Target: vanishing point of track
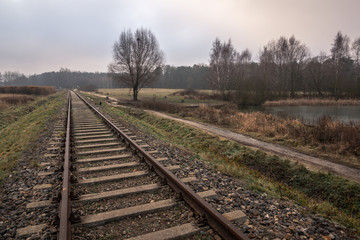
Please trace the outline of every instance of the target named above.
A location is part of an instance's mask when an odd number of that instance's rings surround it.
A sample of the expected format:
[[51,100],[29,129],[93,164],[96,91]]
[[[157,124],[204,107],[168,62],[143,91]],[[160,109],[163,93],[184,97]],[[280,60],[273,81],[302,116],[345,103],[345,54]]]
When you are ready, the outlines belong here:
[[[166,164],[167,159],[157,157],[157,150],[150,147],[139,140],[125,128],[114,124],[76,92],[70,92],[68,100],[68,107],[65,150],[63,169],[63,180],[59,213],[60,223],[58,238],[62,240],[67,239],[81,239],[88,238],[97,239],[103,237],[108,233],[115,234],[116,238],[126,238],[126,234],[131,232],[131,239],[170,239],[190,237],[211,226],[223,239],[248,239],[245,235],[229,221],[236,218],[233,213],[225,217],[211,207],[204,199],[214,194],[212,190],[196,193],[185,183],[197,180],[193,178],[179,179],[172,172],[178,170],[179,166]],[[179,217],[193,211],[187,219]],[[141,217],[152,212],[151,216]],[[99,230],[95,230],[99,226],[104,226]]]

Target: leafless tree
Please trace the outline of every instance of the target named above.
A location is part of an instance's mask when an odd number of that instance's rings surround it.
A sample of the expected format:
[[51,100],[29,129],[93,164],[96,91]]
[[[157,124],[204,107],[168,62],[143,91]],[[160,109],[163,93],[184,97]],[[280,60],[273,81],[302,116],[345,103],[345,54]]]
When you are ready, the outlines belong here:
[[352,45],[352,49],[354,61],[357,66],[359,66],[360,64],[360,37],[359,37],[353,41]]
[[344,76],[342,69],[343,70],[345,66],[346,62],[346,61],[349,57],[349,44],[350,40],[348,36],[346,34],[344,35],[339,31],[336,35],[331,49],[334,72],[333,92],[337,98],[340,93],[340,81]]
[[297,87],[296,84],[301,84],[304,70],[305,64],[308,59],[310,55],[310,52],[306,45],[301,43],[298,39],[297,41],[294,36],[293,36],[288,39],[289,45],[288,53],[289,73],[289,85],[290,95],[293,99],[295,96],[295,91]]
[[275,58],[274,52],[272,48],[269,48],[269,46],[264,46],[262,50],[260,50],[259,55],[259,67],[260,71],[258,73],[262,84],[263,90],[263,97],[264,99],[268,99],[273,95],[273,91],[277,81],[276,80],[276,66],[274,58]]
[[8,83],[12,82],[13,81],[22,76],[23,76],[20,72],[16,71],[5,71],[2,76],[2,78],[3,82]]
[[326,62],[328,58],[325,52],[321,52],[318,56],[312,58],[307,62],[306,67],[306,77],[311,88],[312,89],[316,91],[320,96],[323,96],[323,92],[326,88],[325,84],[326,78]]
[[355,65],[354,74],[354,79],[355,83],[357,86],[357,95],[360,96],[360,37],[359,37],[355,39],[352,44],[352,49],[353,57]]
[[237,77],[239,82],[245,82],[247,78],[248,73],[250,69],[249,70],[249,65],[251,61],[252,56],[251,52],[247,49],[246,49],[240,53],[237,54],[236,62],[237,68]]
[[161,66],[163,65],[164,53],[160,50],[158,42],[154,34],[149,30],[141,28],[136,30],[134,35],[131,30],[123,31],[120,35],[119,40],[115,42],[113,49],[113,57],[114,61],[108,66],[108,72],[110,77],[115,80],[119,80],[132,89],[133,93],[133,100],[137,101],[139,92],[143,87],[148,85],[155,81],[161,72]]
[[288,41],[286,37],[283,36],[279,38],[277,42],[270,43],[269,47],[272,48],[275,56],[275,62],[277,66],[278,72],[278,81],[277,88],[280,96],[281,95],[286,95],[287,86],[287,82],[288,76],[287,78],[288,66],[287,61],[289,45],[288,47]]
[[232,90],[234,90],[234,86],[236,78],[236,68],[235,66],[237,53],[232,44],[230,39],[228,42],[221,43],[217,37],[213,43],[213,47],[210,54],[210,70],[209,79],[214,88],[219,91],[224,100],[229,100],[231,95]]
[[236,87],[237,96],[242,104],[245,105],[247,102],[251,92],[250,73],[251,69],[250,67],[252,55],[250,51],[246,49],[240,53],[237,54],[236,61],[236,68],[237,72]]
[[275,86],[274,86],[279,96],[287,96],[288,92],[290,92],[290,96],[293,97],[295,96],[295,90],[298,88],[302,81],[303,72],[306,61],[310,55],[310,52],[306,45],[302,43],[293,36],[289,38],[282,36],[276,41],[272,41],[268,43],[263,52],[260,52],[260,63],[262,57],[265,64],[264,60],[270,60],[275,64],[276,68],[276,76],[273,82]]

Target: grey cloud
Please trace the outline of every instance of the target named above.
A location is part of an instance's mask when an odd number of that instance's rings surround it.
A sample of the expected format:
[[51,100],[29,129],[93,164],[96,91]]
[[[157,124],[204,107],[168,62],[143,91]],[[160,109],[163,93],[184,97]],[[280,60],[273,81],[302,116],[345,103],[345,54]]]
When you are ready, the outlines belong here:
[[135,0],[131,1],[117,0],[79,0],[75,1],[65,0],[36,0],[32,1],[22,0],[0,0],[0,71],[17,70],[29,74],[57,70],[61,67],[67,67],[73,70],[88,71],[106,71],[106,66],[111,60],[113,44],[123,30],[141,27],[150,28],[156,36],[166,56],[167,64],[174,65],[192,65],[198,63],[207,63],[212,42],[217,37],[223,40],[231,38],[238,51],[248,48],[256,55],[259,49],[269,41],[282,35],[289,36],[293,34],[309,46],[313,54],[317,54],[321,50],[329,51],[332,40],[338,30],[349,35],[352,39],[360,35],[358,24],[360,17],[357,11],[360,7],[360,2],[356,0],[320,0],[316,1],[262,0],[185,0],[179,1],[157,0]]

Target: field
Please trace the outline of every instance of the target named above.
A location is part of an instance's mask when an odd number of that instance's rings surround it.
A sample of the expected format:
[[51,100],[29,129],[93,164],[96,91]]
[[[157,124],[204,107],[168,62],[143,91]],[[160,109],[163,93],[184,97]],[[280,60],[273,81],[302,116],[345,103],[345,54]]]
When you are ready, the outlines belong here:
[[[154,101],[154,100],[163,102],[181,104],[181,105],[204,104],[223,104],[227,103],[214,96],[213,90],[196,90],[199,94],[198,98],[193,96],[187,95],[181,96],[181,94],[176,94],[182,91],[187,91],[182,89],[172,89],[150,88],[145,88],[140,90],[138,97],[139,101]],[[119,101],[132,101],[132,91],[128,88],[119,88],[117,89],[99,89],[98,93],[110,96],[119,99]]]

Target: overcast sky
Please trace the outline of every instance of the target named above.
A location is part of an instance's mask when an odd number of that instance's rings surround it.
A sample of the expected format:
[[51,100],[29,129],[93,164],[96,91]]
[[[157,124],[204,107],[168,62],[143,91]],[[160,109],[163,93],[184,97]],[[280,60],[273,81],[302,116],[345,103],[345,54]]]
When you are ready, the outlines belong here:
[[223,41],[231,38],[236,49],[241,51],[247,48],[252,52],[255,59],[261,47],[271,40],[293,35],[309,47],[314,56],[321,51],[329,52],[335,34],[340,30],[352,39],[360,36],[360,0],[194,0],[4,0],[0,0],[0,72],[16,70],[26,74],[40,73],[50,71],[57,71],[62,67],[80,71],[105,71],[112,58],[112,47],[122,31],[142,27],[151,29],[157,38],[166,58],[166,64],[178,66],[200,63],[208,63],[210,49],[214,40],[217,36]]

